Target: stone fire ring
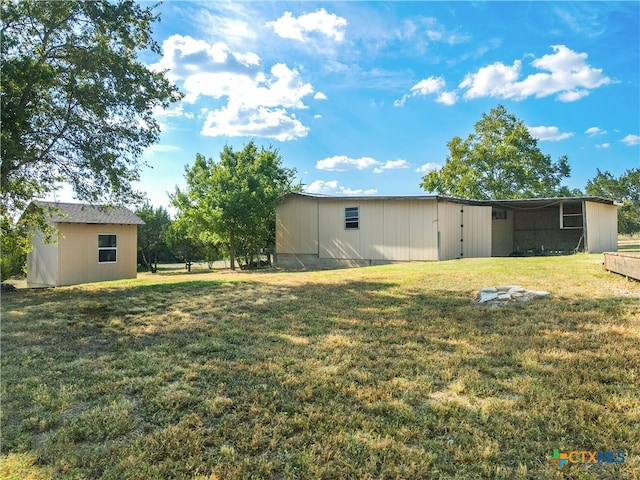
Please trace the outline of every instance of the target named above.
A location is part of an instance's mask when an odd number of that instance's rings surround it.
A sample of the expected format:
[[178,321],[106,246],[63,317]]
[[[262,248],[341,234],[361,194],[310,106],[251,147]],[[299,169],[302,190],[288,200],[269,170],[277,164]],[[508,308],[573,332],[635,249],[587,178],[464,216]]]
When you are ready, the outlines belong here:
[[476,304],[490,306],[499,306],[530,301],[536,299],[549,297],[550,293],[545,291],[531,290],[526,289],[520,286],[495,286],[493,287],[487,287],[480,290],[476,297]]

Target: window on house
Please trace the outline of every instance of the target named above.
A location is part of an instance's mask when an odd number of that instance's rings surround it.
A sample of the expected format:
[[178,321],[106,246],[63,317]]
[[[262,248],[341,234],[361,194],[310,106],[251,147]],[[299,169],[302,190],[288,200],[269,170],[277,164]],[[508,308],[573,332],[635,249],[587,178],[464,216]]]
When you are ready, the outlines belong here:
[[117,235],[113,234],[98,234],[98,259],[99,263],[115,263],[117,260]]
[[345,229],[359,229],[359,207],[346,207],[345,210]]

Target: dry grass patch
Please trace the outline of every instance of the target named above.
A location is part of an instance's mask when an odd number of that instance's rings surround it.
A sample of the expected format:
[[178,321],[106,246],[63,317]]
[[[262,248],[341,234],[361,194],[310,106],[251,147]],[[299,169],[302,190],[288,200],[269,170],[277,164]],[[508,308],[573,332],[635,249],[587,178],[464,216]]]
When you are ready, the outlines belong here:
[[[434,263],[421,263],[325,272],[184,273],[143,274],[136,280],[4,295],[2,305],[2,475],[9,478],[178,478],[201,479],[244,478],[580,478],[640,478],[640,285],[601,271],[601,256],[580,255],[560,258],[482,259]],[[484,286],[514,284],[552,292],[552,298],[500,308],[484,308],[471,304],[476,292]],[[627,462],[620,464],[568,465],[561,471],[547,460],[554,450],[626,450]]]

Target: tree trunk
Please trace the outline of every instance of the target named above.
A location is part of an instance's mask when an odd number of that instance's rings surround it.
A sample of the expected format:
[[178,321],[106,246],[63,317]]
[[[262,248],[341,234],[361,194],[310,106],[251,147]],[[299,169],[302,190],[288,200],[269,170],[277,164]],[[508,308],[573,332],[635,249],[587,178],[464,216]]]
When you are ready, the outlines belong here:
[[152,267],[152,273],[157,273],[157,265],[158,261],[157,256],[157,249],[154,253],[154,259]]
[[231,270],[235,270],[235,233],[233,229],[231,229],[230,232],[230,266]]
[[152,268],[149,261],[147,259],[144,249],[141,249],[141,253],[144,264],[148,271],[152,272]]

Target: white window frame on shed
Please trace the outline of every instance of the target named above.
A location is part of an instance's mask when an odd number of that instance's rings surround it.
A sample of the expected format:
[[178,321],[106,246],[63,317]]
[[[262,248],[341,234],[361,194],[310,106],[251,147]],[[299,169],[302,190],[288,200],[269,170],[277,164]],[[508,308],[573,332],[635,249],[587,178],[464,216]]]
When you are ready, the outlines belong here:
[[[113,233],[99,233],[98,236],[98,264],[110,264],[117,263],[118,256],[117,247],[118,240],[117,239],[117,234]],[[101,252],[106,252],[108,251],[113,251],[115,255],[115,260],[101,260]],[[101,244],[101,237],[113,237],[115,241],[113,245],[107,245],[105,246]]]
[[355,230],[359,229],[360,218],[359,211],[359,207],[345,207],[345,230]]

